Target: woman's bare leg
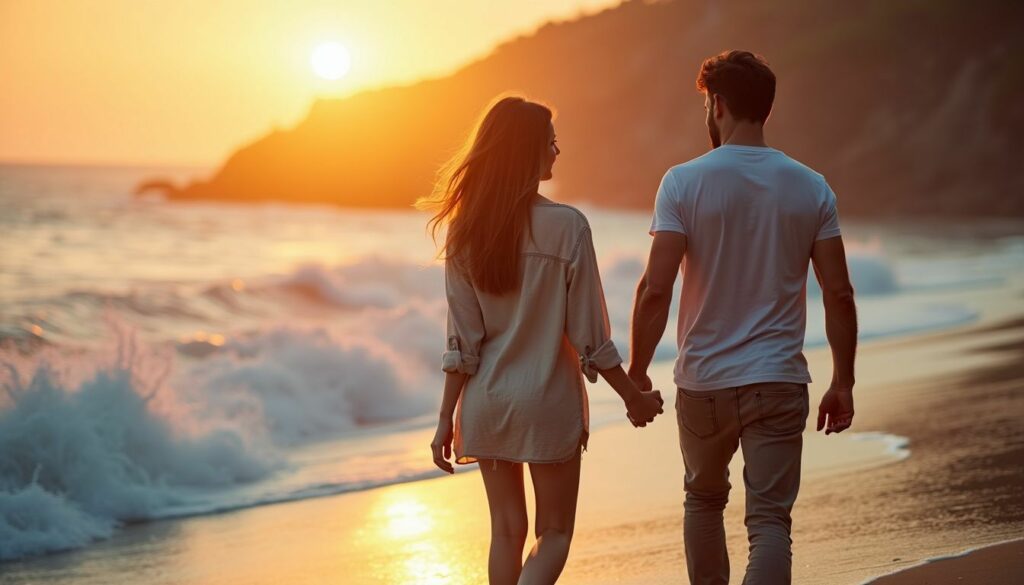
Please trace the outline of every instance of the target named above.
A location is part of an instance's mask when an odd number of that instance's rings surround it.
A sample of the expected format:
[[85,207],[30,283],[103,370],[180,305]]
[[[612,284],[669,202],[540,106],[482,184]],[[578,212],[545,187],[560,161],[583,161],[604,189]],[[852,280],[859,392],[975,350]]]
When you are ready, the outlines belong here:
[[525,499],[522,464],[498,461],[496,466],[493,460],[479,459],[479,465],[487,494],[491,523],[491,539],[488,570],[490,585],[513,585],[517,583],[522,567],[522,555],[528,529],[528,522]]
[[574,529],[580,474],[580,455],[562,464],[530,464],[530,471],[536,495],[536,523],[535,530],[537,541],[528,556],[519,579],[519,585],[547,585],[554,584],[562,571],[567,559]]

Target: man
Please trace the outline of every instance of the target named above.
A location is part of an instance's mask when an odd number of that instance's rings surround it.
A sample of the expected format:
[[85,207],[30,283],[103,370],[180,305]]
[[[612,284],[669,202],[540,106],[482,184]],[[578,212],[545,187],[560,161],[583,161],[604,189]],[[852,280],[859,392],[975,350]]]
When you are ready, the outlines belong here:
[[667,171],[657,194],[651,232],[653,239],[648,265],[637,291],[632,326],[630,375],[644,390],[652,386],[646,372],[666,325],[677,270],[684,274],[677,332],[679,355],[675,367],[677,421],[685,469],[684,543],[690,582],[697,585],[728,584],[729,572],[723,517],[730,489],[728,465],[737,448],[743,448],[749,554],[744,585],[791,582],[791,510],[799,489],[802,436],[808,412],[808,368],[802,352],[805,330],[807,269],[810,261],[823,291],[827,335],[835,365],[832,382],[819,407],[817,429],[836,434],[851,426],[853,415],[854,358],[857,332],[855,308],[837,216],[835,196],[821,175],[765,144],[763,128],[774,101],[776,78],[764,60],[748,51],[728,51],[703,61],[696,86],[704,94],[707,124],[713,151]]

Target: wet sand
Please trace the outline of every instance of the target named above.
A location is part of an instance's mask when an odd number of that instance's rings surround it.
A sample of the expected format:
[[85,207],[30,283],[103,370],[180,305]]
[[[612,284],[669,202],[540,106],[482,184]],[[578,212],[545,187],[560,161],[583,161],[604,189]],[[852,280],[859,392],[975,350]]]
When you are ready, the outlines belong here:
[[[870,345],[862,351],[863,365],[888,361],[892,367],[910,370],[912,380],[892,387],[869,385],[858,394],[858,430],[883,430],[908,437],[911,456],[898,464],[850,474],[827,477],[806,484],[795,513],[795,575],[800,583],[853,583],[920,563],[930,558],[960,553],[964,549],[1020,538],[1024,533],[1024,414],[1024,320],[1016,319],[911,341]],[[1018,583],[1014,581],[961,581],[968,583]],[[934,370],[919,376],[920,368]]]
[[1021,583],[1024,579],[1024,540],[1018,540],[986,547],[953,557],[934,560],[920,566],[909,569],[871,581],[871,585],[959,585],[970,584]]
[[[888,452],[885,442],[854,439],[859,435],[822,436],[809,429],[805,437],[805,477],[794,515],[794,582],[800,584],[853,584],[971,548],[1018,538],[1024,533],[1024,424],[1024,319],[1021,299],[973,326],[943,333],[861,345],[855,431],[891,433],[909,438],[910,457]],[[310,584],[317,583],[485,583],[489,517],[479,473],[473,470],[449,477],[223,514],[131,526],[109,540],[79,551],[0,566],[2,583]],[[578,525],[572,553],[560,584],[678,583],[686,581],[682,544],[682,465],[671,408],[653,425],[641,431],[619,422],[595,430],[584,458]],[[739,582],[746,556],[741,481],[736,481],[726,517],[734,580]],[[831,370],[827,349],[807,353],[817,382],[812,387],[812,404],[816,404]],[[985,550],[949,562],[961,563],[980,558],[1012,572],[1015,556]],[[672,382],[667,363],[652,373],[657,386]],[[938,562],[894,578],[918,584],[914,571],[934,571]],[[597,386],[591,395],[611,390]],[[734,478],[742,464],[737,454]]]

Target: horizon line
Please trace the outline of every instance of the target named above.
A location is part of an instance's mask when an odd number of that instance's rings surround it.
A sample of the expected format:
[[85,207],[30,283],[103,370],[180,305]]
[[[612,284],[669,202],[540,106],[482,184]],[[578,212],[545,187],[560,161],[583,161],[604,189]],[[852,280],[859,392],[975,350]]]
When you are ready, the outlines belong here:
[[24,159],[0,157],[0,166],[50,167],[105,168],[168,168],[191,169],[213,169],[223,162],[208,162],[204,163],[196,162],[148,161],[80,160],[56,159]]

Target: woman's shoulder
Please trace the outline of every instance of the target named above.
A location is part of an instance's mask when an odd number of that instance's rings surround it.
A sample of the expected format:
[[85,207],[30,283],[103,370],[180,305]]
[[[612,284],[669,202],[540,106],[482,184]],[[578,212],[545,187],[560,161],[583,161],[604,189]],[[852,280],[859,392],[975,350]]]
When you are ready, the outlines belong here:
[[553,202],[538,203],[535,207],[536,210],[535,217],[546,223],[554,224],[577,232],[590,228],[589,223],[585,215],[577,208],[566,204]]
[[569,205],[551,202],[537,203],[534,209],[531,232],[533,237],[528,245],[528,251],[559,257],[565,260],[571,259],[582,237],[590,228],[587,218],[581,211]]

